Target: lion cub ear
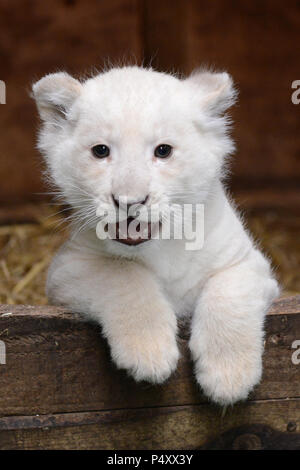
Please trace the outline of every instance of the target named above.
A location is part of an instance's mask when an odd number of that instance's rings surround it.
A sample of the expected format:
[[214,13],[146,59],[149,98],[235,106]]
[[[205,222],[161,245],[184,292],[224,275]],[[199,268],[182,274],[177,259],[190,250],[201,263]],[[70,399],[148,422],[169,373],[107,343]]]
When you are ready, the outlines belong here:
[[192,73],[185,81],[193,88],[195,99],[202,107],[216,114],[221,114],[232,105],[235,103],[237,96],[237,92],[234,87],[232,78],[228,73],[224,72],[219,73],[201,69],[196,69]]
[[37,82],[32,85],[32,95],[36,102],[40,116],[43,121],[55,121],[58,119],[65,119],[68,111],[81,92],[82,86],[80,82],[64,72],[59,72],[61,73],[48,74]]

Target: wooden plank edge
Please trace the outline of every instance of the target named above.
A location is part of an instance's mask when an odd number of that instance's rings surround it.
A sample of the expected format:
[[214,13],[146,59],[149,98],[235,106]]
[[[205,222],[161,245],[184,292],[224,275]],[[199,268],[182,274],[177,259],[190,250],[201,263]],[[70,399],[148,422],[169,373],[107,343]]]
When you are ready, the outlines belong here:
[[269,400],[264,402],[256,402],[237,405],[223,415],[213,407],[208,405],[179,406],[150,409],[105,411],[101,412],[76,413],[30,417],[11,417],[2,421],[2,429],[0,429],[0,450],[13,449],[31,450],[42,449],[72,449],[76,450],[99,449],[113,450],[144,449],[187,449],[300,449],[300,413],[299,400]]
[[[106,424],[120,422],[124,421],[124,413],[130,414],[132,420],[137,419],[142,420],[148,417],[154,416],[157,414],[168,414],[188,410],[201,411],[199,410],[209,407],[214,414],[222,421],[226,421],[226,416],[230,415],[230,412],[224,412],[224,408],[215,404],[207,403],[162,406],[133,408],[89,411],[33,415],[17,415],[0,417],[0,431],[9,431],[21,429],[53,428],[91,425],[98,424]],[[260,400],[262,399],[240,402],[230,407],[231,412],[245,410],[246,407],[258,405],[291,402],[299,407],[299,418],[300,416],[300,396],[293,398],[287,398]]]
[[[23,317],[27,318],[29,315],[37,319],[41,318],[42,319],[65,319],[73,321],[88,322],[83,315],[77,313],[73,313],[63,307],[52,306],[50,305],[45,306],[21,305],[0,304],[0,319],[10,317]],[[269,310],[267,315],[275,315],[296,314],[300,313],[300,295],[285,297],[280,298],[273,303]]]

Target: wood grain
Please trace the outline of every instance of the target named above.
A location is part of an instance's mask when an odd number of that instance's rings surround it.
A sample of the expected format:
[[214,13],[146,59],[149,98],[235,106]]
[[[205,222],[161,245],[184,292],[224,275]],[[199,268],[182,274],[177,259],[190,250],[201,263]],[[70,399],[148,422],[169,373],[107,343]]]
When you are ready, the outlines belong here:
[[[289,442],[289,448],[300,449],[300,400],[283,400],[257,401],[237,405],[231,409],[222,417],[220,408],[210,405],[164,407],[80,413],[73,413],[45,416],[0,418],[0,449],[75,449],[115,449],[119,450],[162,449],[175,449],[221,448],[234,449],[253,448],[266,449],[273,445],[276,434],[275,449],[286,449]],[[290,429],[299,431],[290,433]]]
[[187,349],[188,330],[182,328],[179,340],[182,351],[182,357],[177,371],[165,385],[155,387],[148,384],[137,384],[112,365],[105,341],[100,337],[100,327],[85,322],[78,314],[72,314],[62,308],[53,307],[13,306],[0,306],[0,339],[5,342],[7,355],[6,365],[0,365],[0,388],[6,392],[0,394],[0,449],[200,449],[300,449],[300,392],[299,388],[300,366],[292,363],[291,358],[293,341],[300,338],[300,295],[279,300],[273,304],[267,317],[263,381],[247,401],[228,408],[225,415],[220,407],[209,403],[201,394],[193,379],[192,367]]
[[[123,371],[117,370],[110,360],[108,348],[97,325],[87,324],[77,316],[55,307],[0,306],[0,339],[6,342],[7,364],[0,366],[0,375],[1,387],[6,390],[6,394],[0,394],[0,415],[28,415],[144,407],[171,406],[191,404],[196,405],[208,402],[193,379],[193,371],[186,340],[187,332],[183,330],[179,339],[182,355],[177,372],[162,386],[152,386],[147,383],[138,384]],[[251,396],[249,400],[295,398],[300,398],[300,367],[293,364],[291,360],[293,340],[300,339],[300,296],[278,301],[271,310],[266,322],[265,363],[263,380]]]

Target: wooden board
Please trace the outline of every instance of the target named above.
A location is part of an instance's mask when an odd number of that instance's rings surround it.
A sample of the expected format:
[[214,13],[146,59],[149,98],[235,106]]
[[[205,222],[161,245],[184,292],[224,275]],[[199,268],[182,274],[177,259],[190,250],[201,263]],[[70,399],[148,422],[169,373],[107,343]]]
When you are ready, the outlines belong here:
[[[111,362],[106,344],[100,335],[100,328],[96,325],[87,324],[78,316],[56,307],[0,306],[0,339],[5,342],[7,355],[6,365],[0,365],[0,388],[6,392],[0,394],[0,448],[103,448],[107,449],[152,448],[195,448],[205,446],[246,446],[257,445],[259,437],[262,447],[271,446],[274,441],[286,442],[286,433],[293,433],[293,446],[300,445],[298,432],[300,424],[300,365],[292,364],[292,342],[300,338],[300,295],[275,302],[267,317],[263,380],[246,403],[236,405],[221,418],[222,409],[207,402],[194,381],[187,345],[187,331],[181,330],[180,343],[182,354],[178,369],[165,385],[153,386],[145,383],[137,384],[122,371],[117,370]],[[256,438],[241,437],[253,432]]]
[[237,405],[222,417],[220,409],[211,405],[165,407],[82,413],[77,413],[29,417],[17,417],[0,418],[0,449],[105,449],[109,450],[148,449],[223,449],[300,449],[300,400],[276,400],[252,402],[242,405]]

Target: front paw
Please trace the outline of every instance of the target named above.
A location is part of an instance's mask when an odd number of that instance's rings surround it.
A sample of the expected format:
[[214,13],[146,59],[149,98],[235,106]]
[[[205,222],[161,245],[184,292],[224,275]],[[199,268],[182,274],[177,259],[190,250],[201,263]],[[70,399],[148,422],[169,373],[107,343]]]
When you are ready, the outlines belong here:
[[153,383],[162,383],[167,379],[176,368],[179,357],[179,352],[176,340],[175,332],[171,331],[167,333],[161,331],[156,334],[151,334],[150,332],[137,334],[129,334],[118,341],[110,342],[112,358],[119,368],[126,369],[129,373],[136,381],[140,381],[144,380]]
[[255,385],[260,382],[262,371],[262,364],[261,357],[257,355],[253,361],[253,354],[245,352],[243,354],[239,354],[235,357],[226,357],[226,355],[212,358],[212,359],[201,357],[195,361],[195,373],[197,381],[205,394],[213,401],[221,405],[229,405],[241,400],[245,400]]

